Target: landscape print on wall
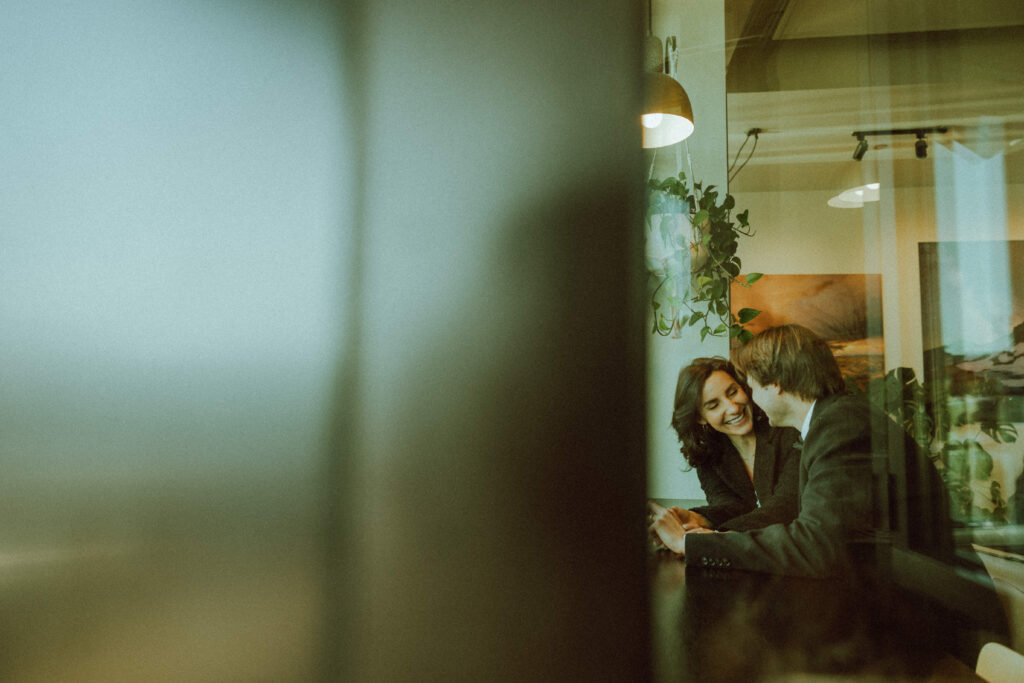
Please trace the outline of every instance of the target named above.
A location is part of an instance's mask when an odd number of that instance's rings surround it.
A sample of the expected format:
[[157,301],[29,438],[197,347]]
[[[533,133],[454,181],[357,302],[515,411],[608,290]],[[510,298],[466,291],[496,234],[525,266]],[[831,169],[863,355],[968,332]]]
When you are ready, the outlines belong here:
[[807,327],[827,340],[833,350],[844,376],[865,388],[869,380],[884,375],[884,348],[882,326],[881,278],[879,274],[766,274],[749,288],[734,283],[731,289],[731,307],[734,314],[744,307],[763,311],[745,327],[754,333],[771,326],[794,323]]
[[973,396],[1015,397],[1014,403],[1019,413],[1024,395],[1024,240],[1007,241],[929,242],[919,243],[922,313],[922,337],[926,378],[930,380],[947,379],[946,390],[950,396]]

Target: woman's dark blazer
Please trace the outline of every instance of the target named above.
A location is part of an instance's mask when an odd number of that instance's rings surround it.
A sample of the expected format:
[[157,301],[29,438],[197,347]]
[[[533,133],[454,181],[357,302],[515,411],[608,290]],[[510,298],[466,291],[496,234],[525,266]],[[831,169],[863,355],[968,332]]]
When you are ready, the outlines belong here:
[[716,529],[742,531],[761,528],[776,523],[787,523],[795,518],[799,511],[798,493],[800,452],[795,446],[800,433],[791,427],[778,428],[765,426],[756,428],[757,441],[754,463],[753,484],[738,452],[729,443],[716,462],[697,467],[697,474],[708,502],[706,506],[691,508],[711,522]]

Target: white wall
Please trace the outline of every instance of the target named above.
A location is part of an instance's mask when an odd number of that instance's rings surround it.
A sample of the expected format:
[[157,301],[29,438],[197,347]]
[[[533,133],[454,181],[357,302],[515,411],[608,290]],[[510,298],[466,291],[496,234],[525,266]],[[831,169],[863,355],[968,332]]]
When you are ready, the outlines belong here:
[[[690,165],[685,156],[688,148],[691,158],[693,176],[707,185],[717,185],[722,196],[727,186],[727,162],[724,27],[725,23],[724,3],[720,0],[705,0],[687,4],[681,15],[679,4],[663,0],[653,4],[654,34],[663,40],[668,35],[677,35],[679,50],[678,77],[686,90],[694,110],[695,132],[682,144],[659,150],[656,177],[666,177],[682,170],[691,179]],[[708,337],[702,344],[698,327],[684,329],[680,339],[648,334],[648,492],[651,497],[677,499],[704,499],[695,471],[689,470],[679,450],[678,439],[670,425],[676,380],[679,370],[697,356],[728,355],[728,339]],[[740,257],[746,256],[741,246]]]
[[[835,193],[818,191],[795,191],[736,194],[737,205],[750,209],[750,220],[757,230],[756,245],[744,259],[745,269],[758,272],[796,274],[881,272],[887,343],[892,343],[895,350],[887,348],[886,367],[905,365],[921,371],[920,273],[918,267],[918,243],[937,240],[934,191],[930,186],[901,188],[898,196],[883,192],[882,202],[868,204],[862,209],[840,209],[827,206],[826,202]],[[1016,217],[1023,216],[1020,187],[1007,186],[1009,239],[1022,239],[1024,231]]]

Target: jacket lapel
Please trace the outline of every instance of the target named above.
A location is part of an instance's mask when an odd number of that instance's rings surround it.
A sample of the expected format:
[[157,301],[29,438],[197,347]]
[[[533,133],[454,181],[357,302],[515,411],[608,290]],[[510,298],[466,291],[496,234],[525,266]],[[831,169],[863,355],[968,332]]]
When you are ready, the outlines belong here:
[[[728,455],[721,457],[715,468],[722,480],[738,495],[742,497],[745,493],[743,485],[747,477],[746,471],[741,459],[735,452],[729,452]],[[757,458],[760,454],[758,453],[755,457],[755,478],[757,475]]]
[[753,482],[755,491],[759,502],[761,497],[759,492],[768,490],[774,478],[776,465],[775,449],[768,447],[768,432],[758,436],[757,447],[754,462]]

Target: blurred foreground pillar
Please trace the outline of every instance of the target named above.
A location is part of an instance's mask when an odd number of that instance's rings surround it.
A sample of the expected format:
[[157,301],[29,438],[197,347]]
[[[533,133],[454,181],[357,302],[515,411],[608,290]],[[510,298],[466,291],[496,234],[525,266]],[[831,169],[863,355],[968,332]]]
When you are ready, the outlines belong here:
[[469,3],[362,2],[349,29],[362,43],[354,50],[362,145],[355,321],[339,398],[345,534],[346,605],[342,621],[349,630],[348,675],[358,681],[435,680],[642,680],[648,675],[647,618],[642,529],[644,485],[643,342],[638,196],[639,6],[622,0],[563,3],[478,0]]

